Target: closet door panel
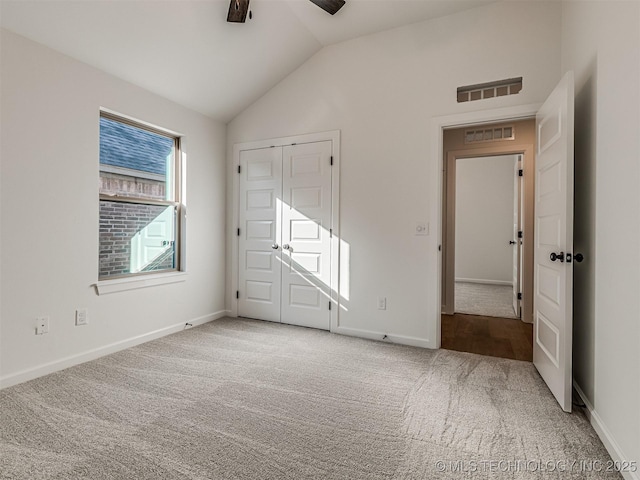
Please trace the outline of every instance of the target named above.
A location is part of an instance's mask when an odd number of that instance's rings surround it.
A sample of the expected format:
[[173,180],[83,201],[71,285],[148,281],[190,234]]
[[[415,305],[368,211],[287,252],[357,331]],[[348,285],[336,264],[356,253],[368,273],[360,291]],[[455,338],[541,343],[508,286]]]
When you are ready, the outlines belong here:
[[282,271],[280,251],[281,237],[282,155],[282,147],[240,151],[239,246],[239,288],[238,315],[251,318],[280,322],[281,314],[281,277]]
[[286,146],[283,148],[282,243],[282,299],[281,320],[286,323],[329,330],[330,324],[329,301],[330,297],[331,261],[331,244],[330,239],[331,217],[331,141]]

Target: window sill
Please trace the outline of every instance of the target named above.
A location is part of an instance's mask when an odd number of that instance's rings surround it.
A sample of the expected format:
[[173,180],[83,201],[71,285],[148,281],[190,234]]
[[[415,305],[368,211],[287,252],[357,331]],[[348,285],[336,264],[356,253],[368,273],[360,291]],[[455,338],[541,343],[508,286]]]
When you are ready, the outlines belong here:
[[186,280],[187,272],[171,272],[167,273],[152,274],[133,277],[99,281],[93,285],[95,287],[97,295],[103,295],[125,291],[167,284],[182,282]]

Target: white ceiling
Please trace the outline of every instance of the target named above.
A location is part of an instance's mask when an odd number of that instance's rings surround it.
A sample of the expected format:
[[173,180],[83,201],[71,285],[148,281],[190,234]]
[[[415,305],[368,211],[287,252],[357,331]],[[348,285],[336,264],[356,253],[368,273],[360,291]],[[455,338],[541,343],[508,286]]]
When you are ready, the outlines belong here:
[[251,0],[253,19],[244,24],[226,23],[229,0],[114,0],[108,1],[0,0],[0,26],[10,30],[218,120],[226,123],[324,46],[360,36],[461,11],[495,1],[491,0],[346,0],[346,4],[335,16],[331,16],[307,0]]

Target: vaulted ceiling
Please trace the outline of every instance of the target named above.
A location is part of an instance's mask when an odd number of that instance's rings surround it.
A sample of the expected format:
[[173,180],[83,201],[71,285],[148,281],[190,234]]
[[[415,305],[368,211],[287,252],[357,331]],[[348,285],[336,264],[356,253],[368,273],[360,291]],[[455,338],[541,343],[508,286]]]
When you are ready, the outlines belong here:
[[129,0],[113,1],[0,0],[0,25],[5,28],[223,122],[230,120],[323,47],[356,37],[457,12],[489,3],[495,0],[346,0],[346,4],[335,16],[331,16],[307,0],[250,0],[253,19],[244,24],[226,23],[229,0]]

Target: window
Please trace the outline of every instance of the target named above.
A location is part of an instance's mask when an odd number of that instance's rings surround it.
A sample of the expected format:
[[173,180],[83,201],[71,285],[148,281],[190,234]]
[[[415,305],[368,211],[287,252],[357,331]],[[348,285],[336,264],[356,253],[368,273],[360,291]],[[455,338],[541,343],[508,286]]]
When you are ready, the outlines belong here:
[[178,270],[180,266],[179,250],[181,213],[180,182],[180,140],[177,136],[103,112],[100,114],[99,256],[99,279],[106,279],[154,272]]

